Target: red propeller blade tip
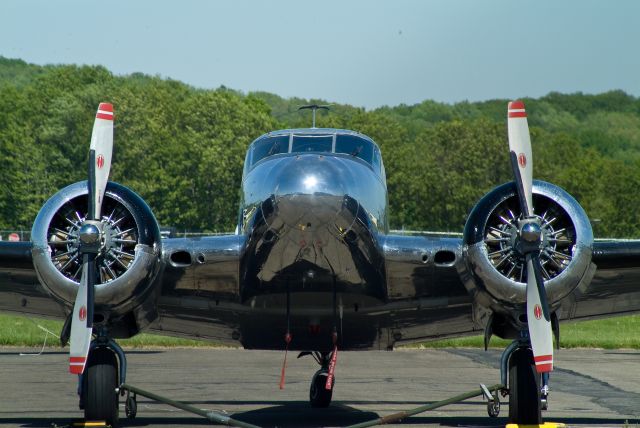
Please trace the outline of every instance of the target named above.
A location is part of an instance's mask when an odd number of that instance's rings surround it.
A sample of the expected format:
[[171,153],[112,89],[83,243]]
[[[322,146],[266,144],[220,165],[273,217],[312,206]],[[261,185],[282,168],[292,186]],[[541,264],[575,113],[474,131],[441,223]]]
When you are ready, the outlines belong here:
[[553,355],[544,355],[542,356],[538,356],[534,357],[534,360],[537,372],[540,373],[549,372],[553,370]]
[[508,107],[508,116],[509,118],[518,117],[527,117],[527,116],[524,104],[522,101],[517,100],[515,101],[509,102]]
[[112,121],[114,116],[112,104],[108,103],[100,103],[96,116],[96,118],[107,120],[111,120]]
[[70,373],[75,374],[82,374],[85,365],[86,359],[85,357],[70,357],[69,362],[69,369]]

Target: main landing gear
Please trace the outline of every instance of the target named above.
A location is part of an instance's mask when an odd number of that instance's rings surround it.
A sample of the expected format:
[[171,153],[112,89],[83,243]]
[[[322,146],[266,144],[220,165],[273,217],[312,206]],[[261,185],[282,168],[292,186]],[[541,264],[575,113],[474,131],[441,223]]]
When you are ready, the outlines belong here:
[[321,367],[314,375],[311,382],[309,395],[311,406],[315,408],[325,408],[329,406],[331,402],[333,390],[335,383],[335,378],[332,379],[329,390],[327,387],[327,381],[329,377],[329,367],[332,357],[333,352],[316,352],[303,352],[298,355],[298,358],[307,355],[311,355]]
[[506,348],[501,359],[501,380],[503,385],[508,385],[509,403],[509,421],[512,423],[534,425],[542,423],[541,410],[547,410],[547,402],[549,389],[548,384],[548,374],[541,376],[536,370],[530,343],[527,339],[520,339],[515,341]]
[[[103,333],[92,341],[86,366],[83,374],[79,376],[79,385],[78,392],[80,401],[78,406],[84,410],[85,421],[104,421],[112,427],[118,426],[119,418],[119,386],[125,383],[127,366],[125,354],[118,344]],[[127,398],[126,413],[128,417],[135,417],[135,395]]]

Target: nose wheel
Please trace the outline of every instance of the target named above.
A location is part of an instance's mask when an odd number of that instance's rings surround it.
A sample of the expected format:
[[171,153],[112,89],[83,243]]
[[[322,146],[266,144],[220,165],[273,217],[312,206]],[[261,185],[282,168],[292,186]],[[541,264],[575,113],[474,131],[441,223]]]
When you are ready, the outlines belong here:
[[299,354],[298,358],[309,355],[311,355],[321,367],[314,375],[311,382],[309,395],[311,406],[315,408],[325,408],[329,406],[331,402],[333,390],[335,383],[335,377],[333,377],[328,389],[327,386],[327,382],[329,378],[329,367],[333,352],[311,352],[307,351]]
[[332,381],[330,389],[326,389],[326,384],[328,377],[328,369],[322,368],[315,373],[312,379],[310,390],[310,403],[313,408],[325,408],[329,406],[331,402],[334,383],[335,385],[335,379]]

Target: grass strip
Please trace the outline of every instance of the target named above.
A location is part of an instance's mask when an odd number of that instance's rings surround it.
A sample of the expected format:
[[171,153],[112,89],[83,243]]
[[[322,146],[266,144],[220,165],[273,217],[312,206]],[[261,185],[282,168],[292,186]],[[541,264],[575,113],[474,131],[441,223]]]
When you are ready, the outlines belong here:
[[[561,347],[568,348],[640,349],[640,315],[634,315],[597,320],[561,323]],[[44,329],[51,331],[55,336],[49,335],[47,339],[47,346],[59,346],[58,336],[62,327],[61,321],[0,314],[0,346],[14,346],[37,347],[42,345],[47,334]],[[142,333],[130,339],[117,340],[124,347],[142,348],[147,347],[208,347],[217,346],[216,343]],[[409,346],[424,348],[466,347],[483,347],[483,340],[482,335],[425,342]],[[489,346],[503,349],[510,341],[493,337]]]

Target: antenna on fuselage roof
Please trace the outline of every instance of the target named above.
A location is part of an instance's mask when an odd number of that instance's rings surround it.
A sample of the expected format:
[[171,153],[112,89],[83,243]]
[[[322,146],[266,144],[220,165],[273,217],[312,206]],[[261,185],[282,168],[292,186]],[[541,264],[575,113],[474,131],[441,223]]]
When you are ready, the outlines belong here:
[[304,105],[298,108],[298,111],[306,109],[311,109],[312,111],[312,128],[316,128],[316,111],[319,109],[323,109],[328,111],[330,106],[328,105],[322,105],[313,104],[309,105]]

